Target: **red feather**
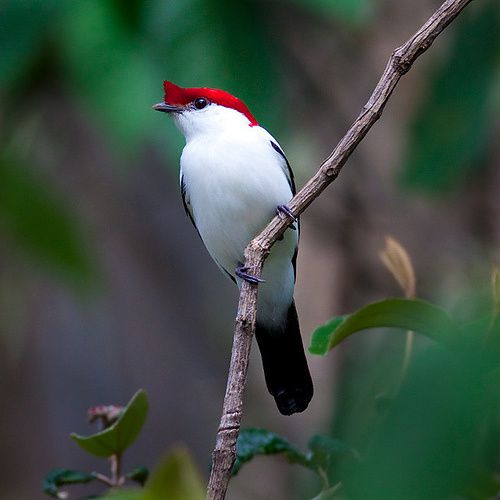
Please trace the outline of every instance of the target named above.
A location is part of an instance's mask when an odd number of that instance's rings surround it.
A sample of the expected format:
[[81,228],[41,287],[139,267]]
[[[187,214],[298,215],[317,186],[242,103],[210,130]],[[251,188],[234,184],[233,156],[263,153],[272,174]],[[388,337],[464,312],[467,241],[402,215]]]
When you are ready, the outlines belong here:
[[164,99],[165,103],[175,105],[185,105],[200,97],[204,97],[210,101],[222,106],[233,109],[243,114],[249,121],[251,126],[256,126],[258,123],[246,105],[241,100],[222,90],[207,88],[184,88],[176,85],[168,81],[164,81],[164,85],[165,95]]

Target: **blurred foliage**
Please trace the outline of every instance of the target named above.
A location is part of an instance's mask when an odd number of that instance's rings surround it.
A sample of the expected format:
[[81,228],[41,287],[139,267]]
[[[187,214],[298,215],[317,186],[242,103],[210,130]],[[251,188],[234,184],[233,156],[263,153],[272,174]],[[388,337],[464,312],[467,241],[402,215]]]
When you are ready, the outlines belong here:
[[40,263],[79,288],[87,285],[93,281],[94,275],[93,265],[84,241],[81,225],[59,197],[47,186],[42,176],[32,174],[29,169],[23,162],[0,154],[0,230],[8,232],[13,239],[27,255],[35,257]]
[[495,101],[500,82],[500,3],[496,0],[488,0],[476,5],[477,9],[467,9],[457,21],[457,26],[450,34],[453,38],[447,54],[442,57],[440,64],[435,67],[428,80],[428,89],[423,101],[417,109],[411,129],[408,147],[402,172],[402,180],[407,186],[433,193],[439,193],[460,185],[469,179],[485,160],[487,152],[492,145],[494,121],[499,111]]
[[334,19],[338,19],[351,24],[361,24],[370,19],[378,0],[338,0],[334,1],[328,0],[291,0],[295,3],[301,6],[305,9],[322,16],[326,15]]
[[497,456],[499,431],[498,410],[498,377],[492,362],[487,356],[480,356],[477,352],[464,350],[455,353],[435,345],[416,357],[401,391],[374,415],[378,421],[373,427],[360,464],[343,464],[337,471],[342,477],[349,498],[383,498],[428,499],[461,498],[481,499],[494,497],[500,488],[497,476],[498,467]]
[[[378,368],[386,374],[386,393],[374,392],[373,369],[369,373],[371,388],[368,392],[370,400],[366,401],[367,393],[361,390],[360,382],[363,376],[358,373],[349,381],[356,386],[357,399],[364,402],[344,401],[333,432],[335,438],[314,436],[309,446],[313,454],[303,454],[284,439],[267,431],[255,429],[243,432],[240,438],[236,468],[257,454],[284,453],[288,460],[313,469],[320,477],[322,491],[317,498],[384,499],[388,498],[421,499],[465,498],[470,499],[496,498],[500,488],[498,453],[500,430],[500,314],[498,306],[498,269],[492,271],[491,288],[485,315],[454,320],[444,310],[424,301],[413,299],[389,299],[368,305],[349,315],[334,319],[314,332],[310,351],[323,355],[358,331],[389,326],[423,333],[435,341],[417,354],[407,373],[389,372],[385,362]],[[353,445],[359,452],[338,454],[338,450],[352,450]],[[391,364],[398,365],[393,355],[386,357]]]
[[[481,307],[471,309],[471,315],[467,317],[463,312],[453,319],[441,309],[424,302],[408,299],[390,299],[366,306],[352,314],[319,328],[312,338],[316,353],[323,354],[355,332],[383,326],[399,326],[402,330],[411,329],[425,334],[436,342],[424,344],[414,358],[408,371],[400,372],[401,361],[396,358],[396,352],[383,349],[375,354],[376,366],[365,366],[362,359],[355,373],[348,374],[340,395],[343,404],[335,414],[332,435],[360,451],[360,461],[333,460],[329,484],[342,484],[341,491],[335,493],[333,498],[379,498],[432,499],[455,498],[480,499],[496,497],[500,489],[498,453],[500,430],[499,407],[500,385],[500,316],[498,308],[498,271],[493,269],[490,296],[484,299]],[[346,329],[345,322],[350,320],[353,327]]]
[[161,500],[168,498],[183,500],[201,500],[205,498],[205,485],[188,452],[183,447],[177,447],[172,450],[160,463],[158,467],[152,474],[151,478],[147,483],[141,500]]

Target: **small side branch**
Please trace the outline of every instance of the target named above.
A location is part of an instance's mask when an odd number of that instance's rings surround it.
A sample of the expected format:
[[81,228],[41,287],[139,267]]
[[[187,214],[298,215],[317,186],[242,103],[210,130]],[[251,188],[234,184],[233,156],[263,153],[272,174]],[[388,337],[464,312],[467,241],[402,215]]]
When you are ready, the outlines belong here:
[[[401,77],[409,71],[416,59],[430,47],[435,39],[472,0],[446,0],[418,31],[404,44],[393,52],[380,79],[367,103],[355,121],[327,159],[323,163],[315,174],[287,205],[294,214],[299,215],[337,178],[347,160],[358,145],[381,115],[385,106]],[[239,434],[242,412],[242,398],[246,380],[250,351],[255,325],[258,286],[244,281],[240,293],[227,387],[223,405],[223,411],[214,449],[212,468],[207,491],[207,500],[224,500],[236,454],[236,441]],[[261,277],[264,262],[272,246],[292,223],[290,219],[276,216],[268,225],[247,247],[245,253],[245,266],[252,275]]]

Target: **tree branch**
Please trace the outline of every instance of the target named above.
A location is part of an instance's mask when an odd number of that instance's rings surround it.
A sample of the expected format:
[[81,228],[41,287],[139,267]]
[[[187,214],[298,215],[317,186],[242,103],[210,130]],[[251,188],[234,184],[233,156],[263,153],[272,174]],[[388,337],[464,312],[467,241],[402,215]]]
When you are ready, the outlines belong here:
[[[354,150],[381,115],[386,104],[401,77],[408,72],[417,58],[428,49],[436,38],[472,0],[447,0],[405,44],[394,50],[379,81],[370,98],[355,121],[330,155],[323,163],[317,172],[289,203],[289,207],[296,216],[300,215],[338,176],[345,163]],[[257,285],[243,281],[238,304],[231,360],[223,409],[215,446],[211,473],[207,493],[207,500],[224,500],[236,452],[236,441],[239,434],[242,412],[242,397],[246,379],[249,357],[255,326],[257,299]],[[291,219],[283,219],[277,216],[268,225],[257,237],[252,240],[245,250],[246,265],[253,276],[261,276],[262,268],[271,248],[291,223]]]

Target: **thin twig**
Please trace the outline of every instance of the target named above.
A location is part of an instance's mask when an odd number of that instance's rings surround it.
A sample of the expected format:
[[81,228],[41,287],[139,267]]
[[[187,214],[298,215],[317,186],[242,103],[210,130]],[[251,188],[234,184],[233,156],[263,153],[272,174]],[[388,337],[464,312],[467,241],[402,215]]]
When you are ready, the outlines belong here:
[[121,454],[113,454],[110,458],[111,477],[111,481],[113,484],[113,486],[119,486],[124,483],[124,479],[121,474]]
[[115,486],[112,480],[103,474],[95,472],[93,472],[93,475],[96,479],[97,480],[105,484],[110,487],[114,487]]
[[[407,42],[393,52],[379,81],[366,105],[329,157],[323,162],[318,171],[289,203],[289,207],[296,216],[300,215],[338,176],[345,163],[354,150],[381,115],[386,104],[401,77],[409,70],[416,59],[431,46],[434,40],[472,0],[447,0]],[[242,397],[245,384],[252,339],[255,327],[257,296],[257,285],[244,281],[241,289],[235,327],[231,360],[222,414],[212,458],[212,468],[207,491],[207,500],[224,500],[236,452],[236,441],[239,434],[242,412]],[[246,264],[250,273],[255,276],[261,276],[263,264],[273,245],[291,223],[291,219],[275,217],[261,233],[249,243],[245,252]]]

